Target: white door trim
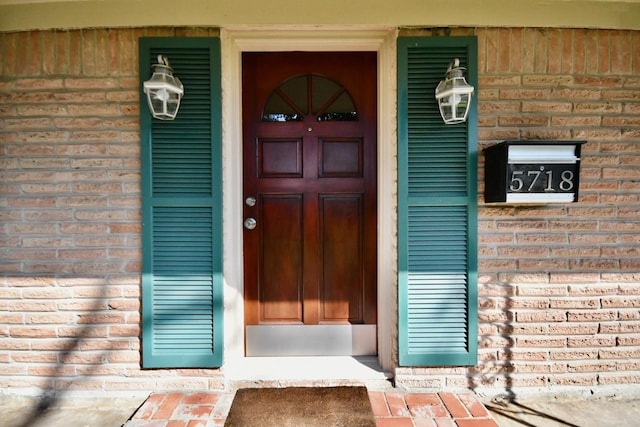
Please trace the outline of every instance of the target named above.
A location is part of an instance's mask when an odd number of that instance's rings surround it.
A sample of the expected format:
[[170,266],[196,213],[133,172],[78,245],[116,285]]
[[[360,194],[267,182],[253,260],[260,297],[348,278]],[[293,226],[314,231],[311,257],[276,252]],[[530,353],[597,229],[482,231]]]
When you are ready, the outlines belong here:
[[397,200],[396,71],[396,45],[397,31],[393,28],[341,28],[305,27],[295,28],[236,27],[221,29],[222,65],[223,175],[224,312],[224,364],[244,358],[244,312],[243,289],[242,163],[242,113],[241,58],[242,52],[255,51],[377,51],[378,57],[378,268],[377,274],[378,285],[378,361],[383,370],[392,371],[394,367],[397,332],[397,236],[396,213]]

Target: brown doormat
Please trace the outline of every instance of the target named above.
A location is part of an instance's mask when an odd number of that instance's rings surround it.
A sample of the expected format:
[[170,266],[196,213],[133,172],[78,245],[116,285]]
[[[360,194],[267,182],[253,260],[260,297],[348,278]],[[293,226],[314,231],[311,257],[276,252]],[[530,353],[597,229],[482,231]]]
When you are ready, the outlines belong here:
[[225,427],[329,427],[375,427],[375,421],[366,387],[290,387],[288,388],[261,388],[241,389],[237,391],[228,416],[225,423]]

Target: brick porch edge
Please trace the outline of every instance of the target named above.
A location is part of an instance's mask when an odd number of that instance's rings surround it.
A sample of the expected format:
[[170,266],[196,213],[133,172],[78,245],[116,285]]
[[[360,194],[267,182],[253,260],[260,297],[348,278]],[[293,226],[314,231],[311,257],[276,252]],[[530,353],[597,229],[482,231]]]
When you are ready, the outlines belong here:
[[[377,427],[499,427],[486,408],[472,392],[454,393],[447,392],[433,393],[407,393],[396,391],[370,391],[369,396]],[[175,392],[152,394],[125,425],[127,427],[206,427],[223,426],[233,399],[233,392]]]

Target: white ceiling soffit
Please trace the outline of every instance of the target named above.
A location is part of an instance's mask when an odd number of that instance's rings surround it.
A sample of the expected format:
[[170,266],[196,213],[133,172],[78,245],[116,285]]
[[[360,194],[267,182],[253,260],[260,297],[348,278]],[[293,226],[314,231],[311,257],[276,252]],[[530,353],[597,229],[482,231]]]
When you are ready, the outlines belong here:
[[640,29],[640,0],[382,0],[324,0],[320,2],[304,0],[185,0],[178,2],[170,0],[0,0],[0,31],[14,31],[57,28],[61,29],[157,26],[188,26],[281,25],[340,26],[347,25],[413,27],[539,27]]

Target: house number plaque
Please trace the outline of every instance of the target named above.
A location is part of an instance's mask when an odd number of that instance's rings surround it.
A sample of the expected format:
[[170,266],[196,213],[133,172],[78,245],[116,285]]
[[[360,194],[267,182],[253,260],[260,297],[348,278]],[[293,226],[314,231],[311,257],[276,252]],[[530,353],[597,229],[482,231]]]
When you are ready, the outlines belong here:
[[586,141],[507,141],[485,149],[485,202],[490,203],[561,203],[574,202],[578,200],[580,161],[580,147]]

